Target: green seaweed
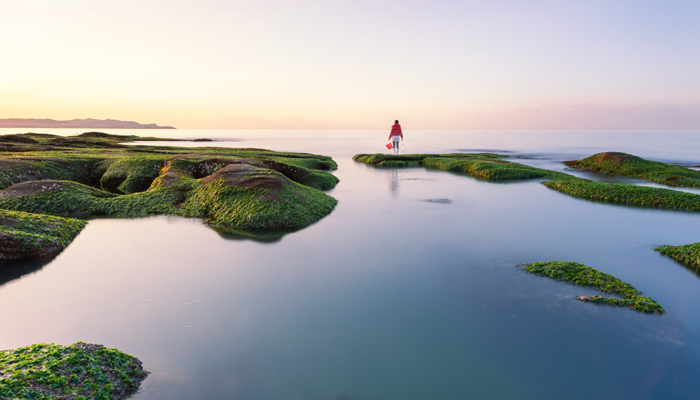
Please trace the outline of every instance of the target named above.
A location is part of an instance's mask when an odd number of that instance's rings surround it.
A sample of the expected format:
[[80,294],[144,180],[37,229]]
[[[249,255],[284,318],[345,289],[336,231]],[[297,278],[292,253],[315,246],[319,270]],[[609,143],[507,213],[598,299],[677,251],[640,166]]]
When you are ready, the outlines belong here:
[[504,160],[505,156],[489,153],[457,153],[455,154],[420,154],[398,155],[374,154],[359,154],[353,157],[354,161],[362,162],[376,167],[385,168],[416,167],[421,166],[427,169],[440,170],[471,176],[478,179],[499,182],[516,181],[540,178],[553,179],[573,179],[569,175],[553,171],[533,167]]
[[654,161],[646,160],[634,155],[617,152],[606,152],[593,155],[582,160],[565,162],[567,165],[576,168],[609,174],[641,179],[673,187],[683,187],[700,188],[700,172],[679,166]]
[[79,342],[68,347],[54,344],[37,344],[13,350],[0,351],[0,399],[11,399],[57,400],[62,399],[103,400],[122,399],[135,392],[147,374],[143,369],[140,361],[130,355],[99,345],[93,345]]
[[64,249],[78,234],[85,227],[86,222],[82,220],[14,211],[0,209],[0,248],[2,252],[0,259],[8,259],[19,258],[23,254],[35,254],[44,256]]
[[556,180],[543,182],[546,187],[574,197],[603,203],[616,204],[648,208],[688,211],[700,211],[700,195],[668,189],[638,186],[626,184],[596,182],[580,179],[565,181]]
[[668,256],[693,270],[696,274],[700,274],[700,243],[694,243],[678,246],[669,246],[671,245],[657,247],[655,250],[660,252],[660,254]]
[[432,169],[448,171],[470,176],[482,180],[497,182],[504,182],[525,180],[542,178],[549,179],[567,179],[568,175],[561,173],[529,166],[517,163],[509,162],[493,157],[482,157],[486,155],[476,155],[481,157],[466,157],[463,155],[452,155],[449,157],[442,156],[436,157],[427,157],[423,160],[423,164],[426,169]]
[[129,218],[142,217],[155,214],[173,214],[172,206],[180,200],[175,191],[171,189],[143,192],[120,196],[84,185],[68,181],[51,181],[65,184],[61,189],[16,197],[0,197],[0,208],[22,211],[33,213],[85,219],[100,217],[112,217]]
[[358,154],[353,157],[353,160],[377,167],[382,168],[394,168],[417,167],[422,166],[423,159],[431,155],[426,154],[391,155],[390,155],[378,153],[373,154]]
[[579,296],[576,298],[583,301],[622,307],[627,307],[645,313],[664,313],[663,308],[649,297],[645,296],[632,286],[610,275],[576,262],[558,261],[550,261],[548,262],[538,262],[524,265],[524,270],[537,275],[547,277],[558,281],[562,281],[576,285],[590,287],[603,292],[622,297],[584,296]]
[[411,154],[399,155],[377,154],[358,154],[352,159],[375,167],[386,168],[417,167],[421,166],[427,169],[446,171],[469,176],[482,180],[494,182],[504,182],[519,181],[531,179],[554,179],[565,180],[578,178],[563,173],[529,166],[504,160],[507,156],[489,153],[458,153],[454,154]]

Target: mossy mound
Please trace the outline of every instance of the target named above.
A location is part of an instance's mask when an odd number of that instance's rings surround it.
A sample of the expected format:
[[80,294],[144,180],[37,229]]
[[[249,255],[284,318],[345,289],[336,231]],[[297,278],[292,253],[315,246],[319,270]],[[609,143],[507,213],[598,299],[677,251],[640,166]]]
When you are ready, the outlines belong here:
[[180,215],[207,218],[207,222],[213,225],[245,232],[258,231],[264,236],[271,231],[291,231],[300,229],[313,223],[333,210],[337,202],[334,198],[323,193],[292,181],[281,174],[273,171],[258,169],[250,172],[249,176],[239,181],[240,176],[230,177],[234,169],[237,175],[246,169],[236,166],[229,166],[213,175],[209,180],[204,180],[197,185],[180,208]]
[[645,180],[673,187],[683,187],[700,188],[700,172],[679,166],[675,165],[671,165],[659,162],[651,161],[629,154],[617,152],[605,152],[596,154],[581,160],[565,162],[566,165],[576,168],[620,176],[631,177]]
[[654,249],[662,254],[670,257],[693,270],[696,273],[700,273],[700,243],[694,243],[690,244],[677,246],[661,246]]
[[86,224],[84,220],[62,218],[53,216],[27,213],[0,209],[0,260],[11,260],[32,257],[49,257],[62,251],[78,234]]
[[663,307],[650,298],[645,296],[632,286],[610,275],[576,262],[554,261],[525,264],[524,270],[531,273],[576,285],[590,287],[603,292],[619,296],[622,298],[597,296],[579,296],[576,298],[583,301],[620,307],[627,307],[645,313],[664,313]]
[[79,342],[69,346],[62,346],[54,344],[38,344],[13,350],[0,351],[0,399],[64,400],[118,400],[125,399],[136,392],[141,382],[147,375],[138,359],[130,355],[98,345]]
[[121,146],[119,141],[133,141],[136,137],[90,133],[72,137],[37,134],[14,135],[6,141],[26,146],[22,151],[0,153],[0,199],[0,209],[83,219],[102,217],[127,218],[161,214],[205,219],[211,225],[247,237],[261,236],[266,240],[271,236],[303,228],[319,220],[332,211],[338,201],[320,191],[331,189],[338,183],[338,178],[326,171],[338,168],[332,158],[304,153],[286,153],[257,149],[207,148],[179,148],[148,146]]

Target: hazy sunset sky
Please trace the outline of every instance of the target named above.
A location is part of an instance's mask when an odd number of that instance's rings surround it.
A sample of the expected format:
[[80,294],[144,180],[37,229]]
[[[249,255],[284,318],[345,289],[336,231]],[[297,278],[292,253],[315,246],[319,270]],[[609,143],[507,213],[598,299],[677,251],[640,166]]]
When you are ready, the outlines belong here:
[[0,0],[0,118],[113,118],[185,128],[382,129],[398,118],[406,129],[700,129],[700,0],[657,0],[429,0]]

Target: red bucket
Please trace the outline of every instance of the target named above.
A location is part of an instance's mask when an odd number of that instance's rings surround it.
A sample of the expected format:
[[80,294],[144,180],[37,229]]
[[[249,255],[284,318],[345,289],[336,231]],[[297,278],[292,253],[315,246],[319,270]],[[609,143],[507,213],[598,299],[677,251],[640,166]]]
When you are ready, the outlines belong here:
[[386,144],[387,149],[393,149],[393,145],[390,141],[390,143]]

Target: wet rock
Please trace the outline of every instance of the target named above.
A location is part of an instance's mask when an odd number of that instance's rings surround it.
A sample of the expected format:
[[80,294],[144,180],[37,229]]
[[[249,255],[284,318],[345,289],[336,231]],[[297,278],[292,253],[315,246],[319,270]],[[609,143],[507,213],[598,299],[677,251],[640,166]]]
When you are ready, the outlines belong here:
[[63,188],[68,184],[64,181],[52,180],[41,180],[35,181],[22,182],[11,186],[0,192],[0,198],[5,197],[9,197],[13,198],[28,195],[30,195],[64,189]]

